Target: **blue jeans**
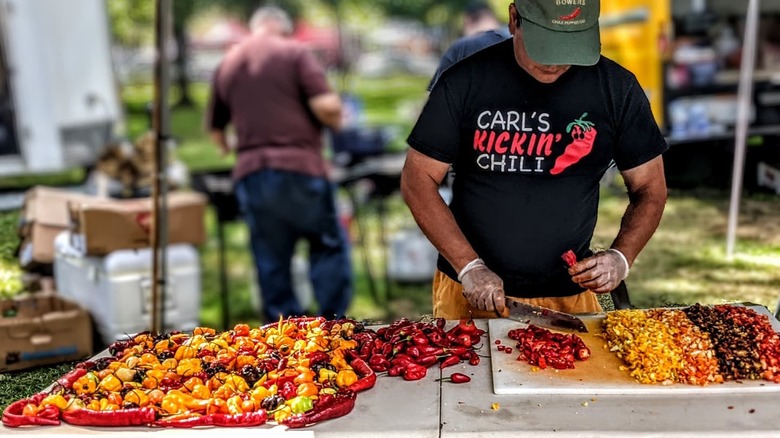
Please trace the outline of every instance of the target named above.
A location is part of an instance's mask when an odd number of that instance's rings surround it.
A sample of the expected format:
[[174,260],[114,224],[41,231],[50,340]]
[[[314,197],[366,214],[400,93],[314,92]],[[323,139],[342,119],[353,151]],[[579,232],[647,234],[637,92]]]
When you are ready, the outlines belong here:
[[291,273],[291,262],[296,244],[300,238],[307,239],[309,246],[310,276],[320,315],[332,318],[344,316],[352,296],[352,274],[349,245],[345,232],[338,219],[334,199],[335,188],[327,179],[289,172],[273,170],[262,170],[251,174],[237,182],[235,189],[237,199],[249,229],[251,238],[251,245],[260,285],[263,304],[263,315],[266,322],[271,322],[283,317],[303,315],[305,311],[293,293]]

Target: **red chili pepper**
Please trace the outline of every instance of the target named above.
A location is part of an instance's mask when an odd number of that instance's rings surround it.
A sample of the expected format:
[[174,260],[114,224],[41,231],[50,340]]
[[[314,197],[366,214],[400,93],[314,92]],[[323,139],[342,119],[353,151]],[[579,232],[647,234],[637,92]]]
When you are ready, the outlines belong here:
[[460,362],[460,357],[456,355],[453,354],[445,359],[440,365],[440,369],[442,369],[456,364]]
[[463,320],[459,323],[458,328],[459,326],[462,333],[466,333],[470,335],[476,333],[477,330],[479,330],[475,323],[473,319],[468,319],[470,320]]
[[441,345],[444,338],[443,339],[442,333],[435,332],[431,332],[433,333],[428,334],[429,344],[437,345]]
[[394,366],[387,370],[388,376],[395,377],[401,375],[405,369],[405,365],[394,365]]
[[465,383],[471,381],[470,377],[464,374],[460,373],[453,373],[449,378],[452,383]]
[[444,349],[440,347],[436,347],[431,345],[425,345],[423,346],[419,346],[418,349],[420,352],[421,356],[433,355],[436,356],[441,355],[444,353]]
[[221,414],[212,414],[208,416],[212,418],[212,424],[216,426],[225,427],[247,427],[263,425],[267,422],[267,414],[265,410],[258,410],[260,411],[248,412],[233,415]]
[[417,345],[412,345],[408,347],[407,346],[406,352],[410,357],[414,358],[419,357],[421,353]]
[[310,362],[310,366],[312,366],[321,363],[326,362],[330,359],[328,355],[326,353],[319,351],[307,354]]
[[51,406],[57,411],[57,415],[53,419],[49,414],[53,411],[46,412],[45,416],[29,416],[23,415],[23,408],[29,403],[35,403],[32,398],[17,401],[7,406],[2,415],[2,423],[8,427],[14,427],[38,425],[59,425],[60,423],[58,410],[55,406]]
[[155,420],[155,411],[150,408],[136,408],[132,409],[124,409],[116,411],[95,411],[87,409],[76,409],[62,412],[62,418],[65,422],[73,425],[88,426],[139,426],[152,424]]
[[464,333],[460,334],[456,339],[457,344],[466,347],[470,347],[472,346],[472,342],[471,335]]
[[290,428],[300,428],[323,421],[343,416],[348,414],[353,410],[357,393],[348,389],[342,389],[332,396],[328,395],[322,396],[314,406],[314,409],[303,414],[293,415],[282,421],[282,424]]
[[446,320],[443,318],[436,318],[435,323],[436,327],[441,330],[443,330],[446,324]]
[[412,342],[416,345],[425,345],[429,343],[429,339],[423,334],[421,333],[417,333],[412,336]]
[[73,383],[83,376],[87,374],[87,370],[83,368],[76,368],[67,373],[63,376],[57,380],[57,383],[68,390],[72,388]]
[[468,360],[470,365],[475,366],[479,364],[480,363],[480,359],[479,355],[475,352],[472,351],[470,356]]
[[381,372],[385,371],[393,365],[383,356],[379,354],[375,354],[370,358],[369,362],[369,366],[376,372]]
[[556,160],[554,166],[550,171],[550,174],[555,175],[559,174],[572,165],[576,163],[591,152],[597,133],[592,122],[584,120],[588,113],[584,113],[580,118],[571,123],[567,127],[567,132],[571,133],[573,139],[571,143],[567,145],[563,153]]
[[373,369],[362,359],[358,358],[354,358],[350,364],[355,372],[360,376],[358,380],[347,388],[355,393],[363,391],[374,387],[376,382],[377,376]]
[[472,350],[469,348],[461,346],[456,347],[452,348],[446,350],[446,352],[459,357],[462,357],[468,354]]
[[577,258],[573,251],[572,250],[568,250],[561,256],[562,258],[565,262],[567,266],[567,267],[571,267],[575,264],[577,263]]
[[279,394],[287,400],[289,400],[297,396],[297,389],[295,385],[292,381],[288,381],[283,384],[279,390]]
[[427,367],[421,365],[413,364],[409,364],[404,371],[403,376],[404,380],[410,381],[419,380],[423,378],[427,375]]
[[418,358],[417,357],[416,363],[423,366],[428,367],[434,364],[438,361],[438,357],[434,355],[428,355]]

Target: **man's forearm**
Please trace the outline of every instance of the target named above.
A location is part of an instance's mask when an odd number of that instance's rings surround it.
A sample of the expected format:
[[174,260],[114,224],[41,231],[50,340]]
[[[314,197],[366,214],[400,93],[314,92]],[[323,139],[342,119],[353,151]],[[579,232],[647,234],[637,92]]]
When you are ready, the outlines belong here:
[[622,219],[619,232],[611,247],[619,249],[625,256],[631,265],[655,232],[660,222],[663,213],[666,200],[666,193],[649,190],[644,190],[629,195],[629,204]]
[[437,249],[453,267],[458,272],[468,263],[478,257],[478,256],[461,231],[448,207],[443,200],[438,192],[438,183],[426,175],[410,175],[405,173],[401,181],[401,191],[408,206],[419,227]]

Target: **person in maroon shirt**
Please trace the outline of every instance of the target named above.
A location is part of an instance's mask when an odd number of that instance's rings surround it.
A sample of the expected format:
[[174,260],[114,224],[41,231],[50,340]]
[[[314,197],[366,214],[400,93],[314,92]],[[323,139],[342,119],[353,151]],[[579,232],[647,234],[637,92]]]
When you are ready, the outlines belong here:
[[218,67],[213,79],[206,121],[212,139],[224,154],[232,152],[226,137],[226,127],[231,124],[237,139],[235,150],[237,157],[233,173],[235,193],[251,234],[251,245],[261,289],[264,318],[269,321],[306,312],[293,294],[290,265],[296,244],[300,239],[308,240],[310,255],[310,275],[320,314],[326,316],[343,316],[352,297],[352,276],[349,243],[338,220],[334,200],[335,188],[328,178],[326,162],[322,155],[322,128],[340,129],[342,115],[342,103],[339,96],[331,90],[323,69],[307,47],[290,39],[292,23],[287,13],[276,7],[264,7],[257,10],[250,22],[251,36],[230,50]]

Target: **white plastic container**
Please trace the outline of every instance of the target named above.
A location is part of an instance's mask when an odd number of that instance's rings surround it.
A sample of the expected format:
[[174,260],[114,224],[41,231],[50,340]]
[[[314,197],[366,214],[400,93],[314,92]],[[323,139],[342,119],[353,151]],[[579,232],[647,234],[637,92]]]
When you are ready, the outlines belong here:
[[[57,291],[62,295],[73,299],[89,311],[104,342],[108,344],[149,328],[151,321],[152,252],[149,248],[116,251],[102,257],[85,256],[70,246],[70,233],[62,232],[55,240],[54,274]],[[198,252],[191,244],[169,245],[167,252],[167,283],[164,310],[164,330],[190,330],[198,326],[201,294],[201,272]]]

